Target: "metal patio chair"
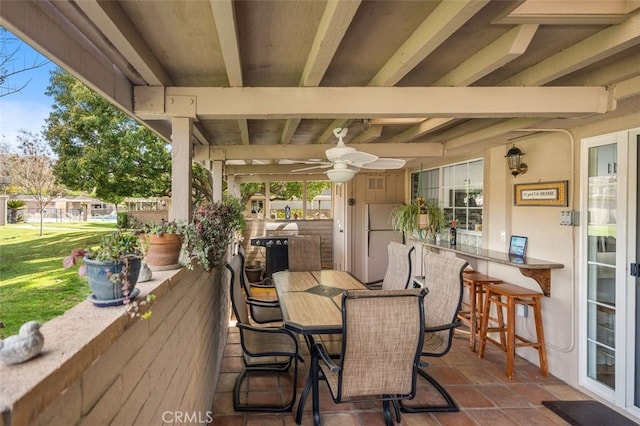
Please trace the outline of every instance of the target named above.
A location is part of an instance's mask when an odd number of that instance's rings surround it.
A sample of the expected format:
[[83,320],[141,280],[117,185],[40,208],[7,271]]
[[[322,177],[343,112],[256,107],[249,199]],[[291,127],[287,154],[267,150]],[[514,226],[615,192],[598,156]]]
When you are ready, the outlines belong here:
[[[422,357],[441,357],[447,354],[450,350],[455,329],[460,326],[457,316],[461,305],[463,290],[463,271],[468,263],[463,259],[438,254],[429,252],[424,255],[425,267],[425,285],[429,292],[425,300],[425,336],[421,353]],[[400,403],[403,412],[450,412],[459,411],[457,404],[440,383],[428,373],[428,363],[421,363],[418,373],[432,384],[445,401],[445,404],[439,404],[418,406],[407,406]]]
[[371,289],[396,290],[409,288],[411,280],[412,260],[412,256],[416,249],[412,246],[408,246],[391,240],[387,247],[388,255],[388,264],[384,279],[381,281],[373,282],[366,285]]
[[[237,377],[234,387],[233,403],[235,411],[291,411],[296,399],[296,392],[298,368],[298,361],[303,359],[299,356],[297,335],[281,327],[256,326],[251,323],[248,315],[247,302],[241,285],[242,261],[240,256],[235,255],[226,266],[228,272],[232,307],[240,333],[241,345],[243,352],[244,368]],[[256,376],[262,379],[267,373],[281,374],[289,371],[293,364],[293,377],[291,381],[291,398],[281,404],[254,404],[241,402],[241,395],[243,382],[247,382],[247,400],[249,399],[251,376]]]
[[247,303],[252,320],[259,324],[263,324],[282,321],[282,314],[279,302],[273,299],[264,299],[255,297],[252,291],[252,286],[247,277],[245,269],[245,259],[243,250],[239,250],[237,255],[240,259],[240,279],[243,290],[244,289],[247,299]]
[[332,397],[335,403],[369,400],[382,400],[385,422],[388,426],[393,424],[391,405],[393,405],[396,419],[400,423],[400,413],[395,401],[413,398],[416,391],[417,372],[424,335],[424,311],[423,300],[427,290],[423,289],[385,291],[353,290],[344,293],[342,299],[342,314],[343,322],[341,359],[332,359],[322,343],[316,343],[313,347],[311,364],[314,425],[320,425],[319,388],[319,380],[325,380],[328,386]]

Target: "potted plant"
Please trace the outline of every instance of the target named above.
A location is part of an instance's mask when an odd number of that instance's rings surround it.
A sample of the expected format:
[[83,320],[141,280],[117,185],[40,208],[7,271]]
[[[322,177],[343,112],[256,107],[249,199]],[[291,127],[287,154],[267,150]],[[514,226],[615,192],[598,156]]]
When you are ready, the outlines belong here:
[[166,221],[163,219],[159,224],[153,223],[142,225],[139,229],[140,237],[143,243],[144,261],[152,270],[168,270],[180,267],[179,257],[182,244],[182,236],[185,231],[186,225],[185,221],[176,221],[178,220]]
[[435,200],[426,200],[422,197],[417,197],[416,201],[412,203],[399,206],[392,211],[391,218],[392,227],[396,230],[402,231],[405,235],[410,236],[412,235],[418,238],[424,238],[424,230],[428,236],[433,236],[445,223],[444,213]]
[[192,269],[194,263],[198,263],[207,271],[214,269],[221,269],[226,262],[226,256],[229,244],[235,235],[240,234],[245,225],[245,221],[243,213],[244,209],[240,201],[233,198],[227,198],[221,201],[204,204],[198,207],[194,213],[192,222],[185,227],[181,252],[181,262],[185,267]]
[[79,269],[79,274],[87,276],[92,293],[87,299],[97,306],[112,306],[130,303],[140,291],[135,288],[140,270],[142,254],[142,246],[137,234],[119,229],[103,237],[98,247],[94,249],[75,249],[63,261],[64,268],[68,268],[75,265],[82,259],[82,264]]

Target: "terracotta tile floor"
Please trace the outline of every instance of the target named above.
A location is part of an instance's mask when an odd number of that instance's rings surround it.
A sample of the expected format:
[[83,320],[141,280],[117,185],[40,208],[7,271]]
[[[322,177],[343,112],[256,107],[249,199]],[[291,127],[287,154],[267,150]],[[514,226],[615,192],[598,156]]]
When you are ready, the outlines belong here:
[[[460,407],[460,413],[402,413],[402,425],[486,425],[490,426],[511,425],[566,425],[562,419],[541,405],[542,400],[574,400],[591,398],[556,378],[541,376],[538,367],[517,356],[515,365],[516,377],[512,380],[507,379],[505,373],[505,354],[492,344],[487,346],[484,360],[469,350],[467,334],[457,333],[451,350],[444,358],[429,358],[429,372],[449,391]],[[295,425],[295,405],[293,413],[257,413],[235,412],[233,408],[232,392],[235,379],[242,366],[241,351],[237,329],[232,326],[229,330],[229,336],[212,410],[214,414],[213,426],[235,425],[250,426]],[[320,383],[320,403],[323,425],[332,426],[367,426],[384,425],[381,403],[333,404],[325,383]],[[252,382],[252,388],[257,391],[250,396],[252,402],[262,402],[289,395],[283,385],[282,392],[287,395],[280,395],[280,384],[291,382],[291,376],[278,378],[276,383],[273,378]],[[419,376],[416,403],[434,397],[434,392],[427,381]],[[298,398],[304,382],[309,362],[306,347],[303,342],[300,346],[305,353],[305,363],[299,363]],[[310,396],[305,406],[302,425],[313,425]]]

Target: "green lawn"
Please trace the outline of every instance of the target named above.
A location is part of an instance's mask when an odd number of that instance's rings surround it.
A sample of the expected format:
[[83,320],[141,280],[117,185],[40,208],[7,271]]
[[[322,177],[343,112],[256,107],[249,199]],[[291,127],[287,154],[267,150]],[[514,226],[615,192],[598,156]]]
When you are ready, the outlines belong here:
[[5,324],[5,328],[0,328],[0,339],[17,333],[20,326],[31,319],[43,322],[60,315],[83,300],[91,293],[85,277],[78,276],[78,268],[64,269],[62,265],[62,259],[69,254],[72,248],[84,248],[98,244],[102,235],[117,228],[115,223],[99,224],[81,222],[44,224],[44,236],[39,237],[39,224],[35,223],[8,225],[0,227],[0,320]]

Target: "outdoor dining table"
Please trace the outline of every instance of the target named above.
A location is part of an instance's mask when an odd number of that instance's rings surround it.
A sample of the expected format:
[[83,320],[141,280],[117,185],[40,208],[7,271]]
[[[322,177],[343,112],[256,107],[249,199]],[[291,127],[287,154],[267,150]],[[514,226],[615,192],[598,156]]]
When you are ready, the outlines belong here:
[[299,272],[281,271],[273,274],[273,279],[283,316],[284,327],[292,331],[305,336],[340,333],[342,332],[342,314],[341,309],[342,295],[345,290],[364,290],[368,288],[348,272],[333,270]]
[[[313,335],[342,333],[342,295],[345,290],[367,290],[367,287],[347,272],[334,270],[320,270],[322,271],[299,272],[281,271],[273,274],[273,280],[282,312],[284,327],[294,332],[304,336],[310,351],[314,343]],[[296,417],[296,423],[300,424],[306,399],[311,389],[311,372],[310,369],[299,402]]]

